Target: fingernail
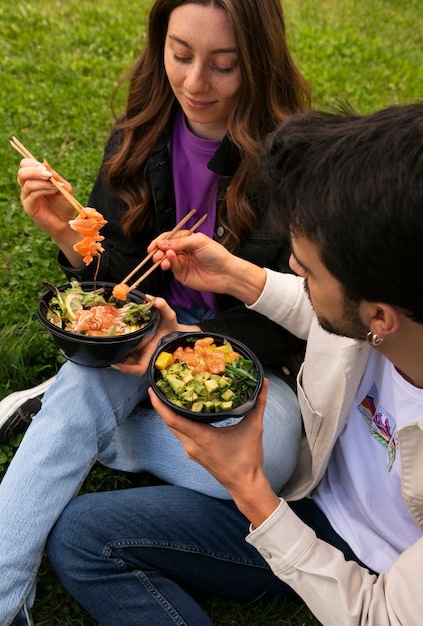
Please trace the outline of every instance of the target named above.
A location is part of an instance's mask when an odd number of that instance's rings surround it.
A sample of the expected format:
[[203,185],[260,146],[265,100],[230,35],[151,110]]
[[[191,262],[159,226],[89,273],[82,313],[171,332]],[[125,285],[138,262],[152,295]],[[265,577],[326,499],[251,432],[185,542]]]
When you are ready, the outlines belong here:
[[50,178],[52,176],[52,172],[46,169],[44,169],[40,171],[40,172],[43,177]]
[[111,368],[118,371],[121,371],[119,366],[115,364],[111,364],[110,367]]

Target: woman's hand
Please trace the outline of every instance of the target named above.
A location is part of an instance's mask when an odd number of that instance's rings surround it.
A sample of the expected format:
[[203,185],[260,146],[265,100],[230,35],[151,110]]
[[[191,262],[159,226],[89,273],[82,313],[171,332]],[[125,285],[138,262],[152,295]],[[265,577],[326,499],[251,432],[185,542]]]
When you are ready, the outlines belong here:
[[115,364],[115,368],[117,368],[124,373],[141,376],[145,374],[152,356],[161,337],[175,331],[182,331],[187,332],[194,331],[198,332],[200,328],[194,325],[191,326],[179,324],[177,320],[175,312],[167,303],[163,298],[156,298],[154,302],[154,307],[160,312],[160,322],[155,334],[144,342],[142,342],[140,348],[133,352],[122,362]]
[[37,225],[54,239],[62,236],[63,232],[70,229],[68,222],[75,217],[75,211],[68,201],[62,196],[50,181],[52,176],[64,185],[67,190],[71,192],[71,186],[58,174],[49,170],[42,164],[32,159],[24,158],[21,162],[18,176],[21,186],[21,199],[25,212]]
[[70,192],[72,191],[71,185],[60,176],[57,172],[48,170],[43,164],[32,159],[24,158],[21,162],[18,174],[18,180],[21,187],[21,193],[20,197],[25,211],[35,224],[48,234],[63,252],[73,267],[83,267],[82,255],[74,251],[73,246],[82,239],[82,235],[70,228],[69,221],[75,218],[75,210],[50,181],[52,176],[58,181],[62,183],[65,189]]
[[263,472],[263,446],[262,442],[263,426],[263,415],[266,402],[268,382],[266,379],[255,409],[233,426],[217,427],[207,424],[201,424],[182,417],[162,403],[150,388],[149,393],[152,404],[171,430],[184,446],[187,456],[201,465],[213,475],[228,491],[243,514],[257,527],[279,506],[279,499],[272,490]]

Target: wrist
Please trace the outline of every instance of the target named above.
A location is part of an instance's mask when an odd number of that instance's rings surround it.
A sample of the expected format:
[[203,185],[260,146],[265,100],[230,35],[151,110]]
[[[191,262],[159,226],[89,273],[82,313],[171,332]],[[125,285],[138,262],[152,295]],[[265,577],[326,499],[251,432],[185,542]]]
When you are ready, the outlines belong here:
[[196,325],[190,325],[178,324],[178,326],[177,330],[181,332],[203,332],[200,326]]
[[77,243],[82,239],[79,234],[71,232],[68,236],[52,236],[52,239],[57,246],[65,256],[69,263],[73,268],[78,269],[84,267],[83,257],[79,252],[75,251],[74,246]]
[[265,286],[267,275],[265,269],[243,259],[236,258],[236,262],[225,275],[224,279],[226,286],[225,293],[232,295],[247,305],[251,305],[258,300]]
[[248,484],[244,490],[236,488],[230,491],[235,503],[240,511],[251,523],[254,529],[259,526],[273,513],[280,504],[280,500],[273,490],[264,474],[261,473],[256,479]]

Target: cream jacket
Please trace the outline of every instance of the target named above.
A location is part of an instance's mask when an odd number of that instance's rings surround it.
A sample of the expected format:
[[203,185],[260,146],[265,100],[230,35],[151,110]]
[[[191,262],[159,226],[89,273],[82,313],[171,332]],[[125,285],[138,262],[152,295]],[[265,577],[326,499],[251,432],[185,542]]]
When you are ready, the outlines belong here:
[[[267,282],[259,300],[250,307],[279,323],[298,336],[307,340],[307,349],[304,363],[298,377],[298,392],[305,432],[297,468],[281,494],[281,504],[263,524],[248,535],[247,539],[264,557],[275,574],[295,590],[303,599],[317,618],[325,626],[361,625],[376,626],[421,626],[423,622],[423,537],[403,553],[389,570],[376,577],[354,562],[346,562],[341,551],[316,538],[314,531],[304,524],[288,507],[284,498],[296,500],[311,494],[325,472],[334,444],[344,425],[367,363],[370,347],[365,343],[329,334],[320,328],[303,287],[303,279],[267,270]],[[397,431],[402,467],[402,484],[404,500],[417,523],[423,532],[423,419],[417,414],[415,422]]]

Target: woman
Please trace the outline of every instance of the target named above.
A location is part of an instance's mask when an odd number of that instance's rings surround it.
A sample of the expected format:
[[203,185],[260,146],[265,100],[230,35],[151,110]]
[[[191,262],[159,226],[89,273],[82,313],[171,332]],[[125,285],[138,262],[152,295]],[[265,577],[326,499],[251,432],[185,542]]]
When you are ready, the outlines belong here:
[[[288,115],[309,105],[308,86],[293,63],[287,48],[282,11],[278,0],[157,0],[151,8],[147,46],[132,72],[125,116],[117,121],[106,147],[104,161],[88,202],[109,221],[102,232],[105,237],[98,278],[118,283],[141,260],[150,241],[162,231],[168,231],[193,207],[198,209],[194,221],[207,211],[209,216],[201,230],[222,242],[231,251],[254,262],[281,270],[287,269],[288,247],[271,229],[266,218],[267,200],[253,184],[252,161],[262,147],[264,136]],[[142,402],[147,396],[146,363],[157,339],[173,329],[213,331],[233,336],[248,344],[263,361],[270,384],[268,408],[265,421],[266,474],[276,490],[289,478],[295,464],[300,436],[300,419],[296,397],[286,382],[269,370],[281,368],[281,351],[287,358],[299,352],[298,341],[262,316],[254,314],[233,298],[189,290],[158,270],[143,285],[144,292],[165,297],[156,301],[162,317],[159,331],[144,352],[113,369],[97,370],[66,363],[45,395],[42,408],[28,430],[0,487],[0,570],[7,573],[0,583],[0,623],[26,623],[30,593],[47,536],[67,502],[75,495],[95,460],[116,468],[132,472],[149,471],[165,481],[226,500],[230,495],[206,472],[186,458],[182,447],[166,428],[157,414]],[[61,180],[70,191],[68,183],[36,162],[24,158],[18,173],[26,213],[59,245],[59,261],[68,278],[93,279],[96,263],[86,266],[73,247],[80,237],[68,226],[74,212],[49,181],[51,175]],[[286,451],[284,467],[277,463],[272,452],[280,454],[281,446]]]

